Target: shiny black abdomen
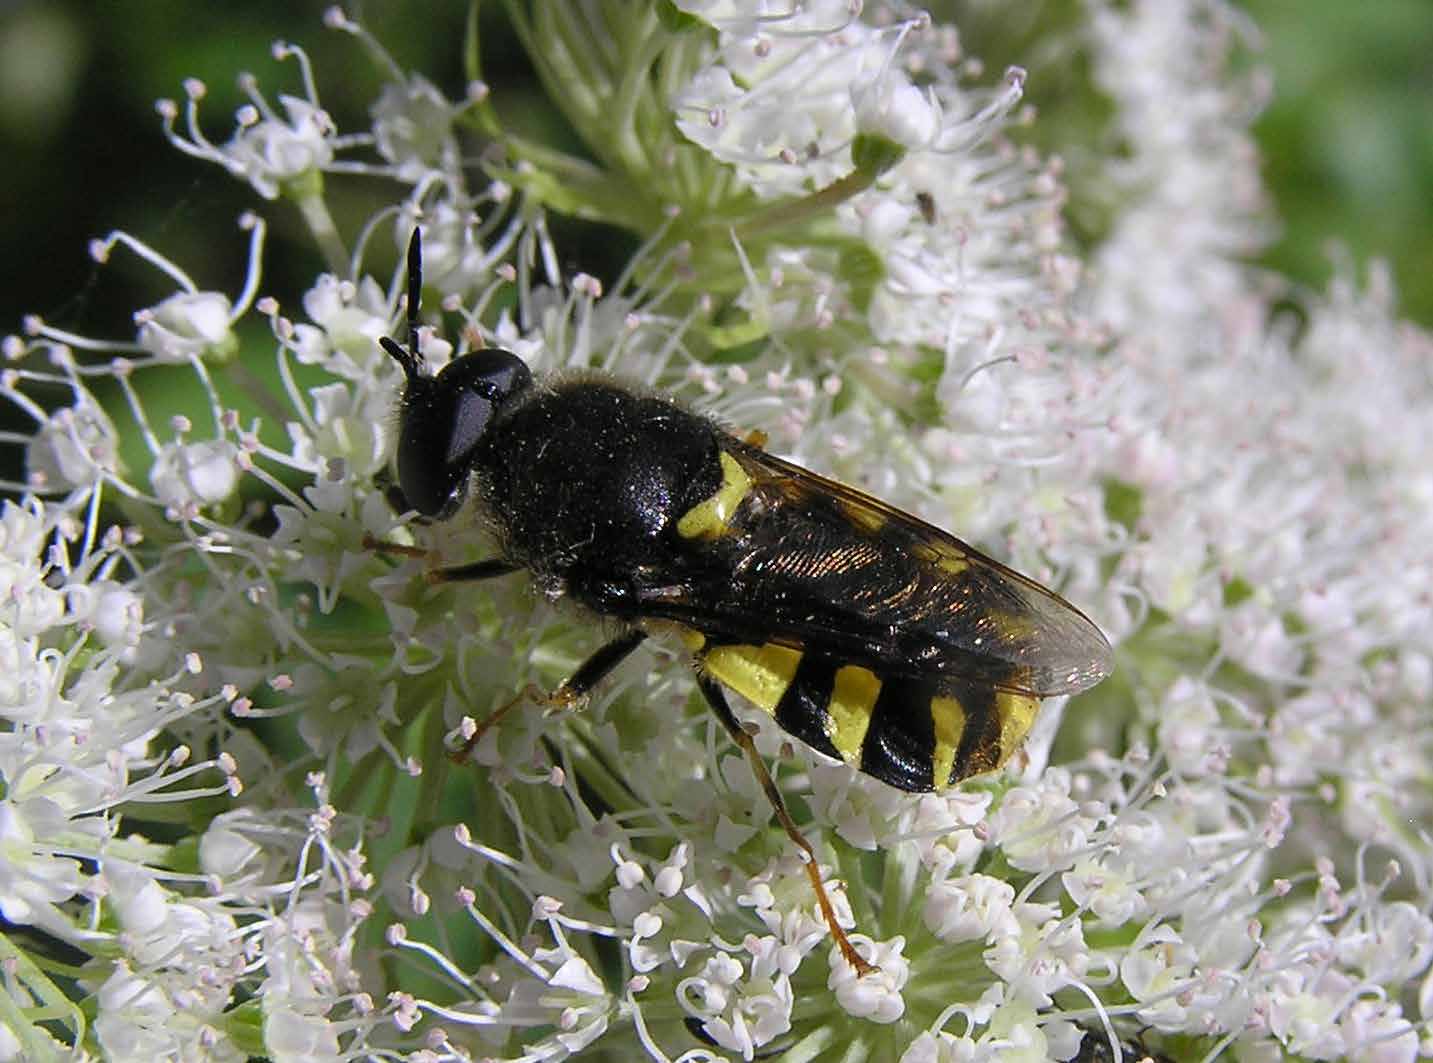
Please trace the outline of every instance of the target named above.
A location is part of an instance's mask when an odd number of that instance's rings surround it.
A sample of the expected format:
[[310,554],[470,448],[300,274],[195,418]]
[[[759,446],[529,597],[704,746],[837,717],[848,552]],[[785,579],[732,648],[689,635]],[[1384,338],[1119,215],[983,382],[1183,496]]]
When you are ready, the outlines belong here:
[[636,393],[603,380],[583,376],[542,389],[504,413],[474,457],[479,487],[508,559],[532,571],[540,582],[557,580],[569,595],[601,612],[618,613],[635,575],[670,567],[679,544],[675,524],[687,510],[712,494],[722,482],[717,442],[724,434],[712,422],[668,400]]

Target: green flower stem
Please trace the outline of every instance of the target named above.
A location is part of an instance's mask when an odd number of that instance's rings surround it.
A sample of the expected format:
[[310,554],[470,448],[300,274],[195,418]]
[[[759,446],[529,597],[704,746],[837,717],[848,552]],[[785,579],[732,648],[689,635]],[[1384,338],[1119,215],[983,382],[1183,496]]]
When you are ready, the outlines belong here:
[[297,206],[304,221],[322,254],[328,270],[340,279],[353,280],[350,257],[323,195],[323,180],[320,171],[312,170],[304,179],[285,185],[284,192]]
[[241,391],[263,412],[267,426],[272,430],[281,430],[283,425],[292,419],[292,412],[285,408],[269,386],[259,375],[245,365],[243,358],[234,358],[224,362],[217,367],[216,375],[231,381],[237,389]]
[[[644,146],[638,119],[644,103],[650,102],[651,72],[668,43],[655,15],[649,9],[644,16],[619,64],[622,76],[608,109],[613,117],[609,120],[616,132],[615,145],[616,153],[630,177],[648,179],[653,168],[648,151]],[[669,141],[667,137],[649,137],[647,141],[659,149]]]
[[[334,807],[347,810],[364,807],[359,801],[360,796],[366,793],[385,795],[391,790],[392,762],[384,752],[375,750],[353,765],[339,790],[332,795],[331,803]],[[382,811],[382,802],[378,807]]]
[[[535,39],[541,43],[536,55],[530,47],[529,52],[548,95],[579,132],[602,122],[606,103],[613,89],[611,54],[599,46],[605,43],[599,28],[586,23],[585,17],[592,5],[570,3],[566,0],[539,0],[534,6]],[[506,0],[510,10],[519,0]]]
[[413,821],[416,825],[432,826],[439,821],[448,756],[444,741],[447,730],[443,716],[441,701],[431,699],[423,713],[422,736],[419,758],[424,767],[421,786],[414,810]]
[[[828,213],[841,203],[870,188],[880,174],[857,170],[813,193],[798,200],[781,202],[737,222],[731,227],[739,238],[748,239],[797,224]],[[713,219],[713,224],[730,224],[724,219]]]
[[882,905],[881,910],[883,936],[907,932],[912,918],[918,919],[920,906],[916,898],[916,883],[921,872],[920,864],[913,846],[899,846],[888,850],[883,865]]
[[858,928],[871,925],[876,916],[872,898],[864,872],[866,854],[859,850],[855,850],[835,839],[827,839],[825,849],[834,859],[835,869],[844,883],[848,901]]
[[581,740],[575,743],[568,743],[565,747],[572,764],[573,769],[580,772],[583,783],[594,791],[606,806],[616,812],[633,807],[633,796],[629,784],[614,773],[603,758],[594,755],[589,737],[576,728],[569,728],[569,733],[578,736]]
[[836,1028],[832,1025],[826,1024],[818,1027],[803,1037],[781,1056],[783,1063],[806,1063],[825,1058],[828,1050],[837,1036]]

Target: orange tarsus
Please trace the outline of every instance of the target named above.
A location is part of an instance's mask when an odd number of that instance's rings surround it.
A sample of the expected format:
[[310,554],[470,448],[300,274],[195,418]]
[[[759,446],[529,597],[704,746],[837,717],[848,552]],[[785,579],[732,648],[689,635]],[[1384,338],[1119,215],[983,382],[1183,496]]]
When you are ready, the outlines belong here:
[[856,972],[859,977],[878,972],[879,968],[866,960],[860,955],[837,920],[835,911],[820,875],[819,865],[813,848],[792,819],[776,786],[750,735],[742,730],[732,733],[747,756],[754,772],[777,816],[778,820],[790,839],[804,854],[803,866],[815,893],[818,905],[830,932],[844,959]]

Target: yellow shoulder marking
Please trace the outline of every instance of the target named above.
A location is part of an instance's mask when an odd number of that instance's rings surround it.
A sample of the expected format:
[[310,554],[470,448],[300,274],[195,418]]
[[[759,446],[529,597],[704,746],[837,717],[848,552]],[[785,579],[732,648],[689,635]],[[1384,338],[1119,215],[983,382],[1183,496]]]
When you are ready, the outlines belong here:
[[858,766],[863,742],[871,721],[873,709],[881,689],[881,680],[867,668],[848,664],[837,670],[827,712],[826,731],[833,745],[847,764]]
[[712,647],[701,654],[701,663],[706,672],[768,713],[773,713],[796,673],[802,654],[800,650],[774,644],[758,645],[721,645]]
[[722,482],[713,494],[687,511],[677,521],[677,532],[681,537],[689,539],[715,539],[726,532],[731,518],[751,487],[751,478],[738,462],[723,449],[718,453],[722,471]]

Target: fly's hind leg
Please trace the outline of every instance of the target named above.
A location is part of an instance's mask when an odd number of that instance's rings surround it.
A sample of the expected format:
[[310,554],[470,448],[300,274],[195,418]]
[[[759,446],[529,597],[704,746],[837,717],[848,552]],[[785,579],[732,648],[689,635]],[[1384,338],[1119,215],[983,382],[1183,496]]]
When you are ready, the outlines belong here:
[[549,693],[529,684],[514,698],[479,722],[453,755],[457,759],[465,758],[492,727],[519,705],[527,704],[547,710],[560,711],[578,707],[587,699],[593,688],[607,676],[645,640],[646,632],[633,630],[605,644],[590,656],[575,672]]
[[722,687],[712,678],[699,672],[697,676],[698,686],[714,713],[746,756],[757,779],[773,808],[776,818],[791,840],[804,855],[804,868],[815,893],[820,910],[830,932],[844,959],[861,977],[879,970],[860,956],[837,920],[834,908],[823,883],[814,849],[790,816],[780,792],[756,748],[753,740],[730,709]]

